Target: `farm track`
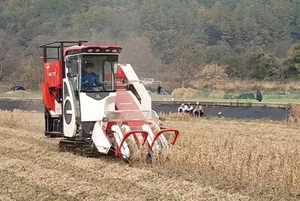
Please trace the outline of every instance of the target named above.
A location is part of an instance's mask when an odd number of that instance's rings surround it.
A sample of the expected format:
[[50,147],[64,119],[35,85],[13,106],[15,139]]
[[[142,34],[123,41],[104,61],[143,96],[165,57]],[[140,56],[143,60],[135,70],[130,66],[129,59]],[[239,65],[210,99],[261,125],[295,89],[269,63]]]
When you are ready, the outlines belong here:
[[186,179],[187,175],[180,175],[178,171],[159,166],[148,166],[142,163],[138,163],[131,167],[117,159],[104,156],[99,158],[84,158],[68,153],[58,151],[58,139],[46,139],[41,132],[29,131],[4,127],[0,127],[0,138],[1,142],[0,147],[0,200],[6,201],[11,200],[47,200],[51,201],[58,200],[87,200],[91,201],[96,200],[202,200],[251,200],[238,194],[229,194],[225,192],[208,187],[204,187],[200,184]]

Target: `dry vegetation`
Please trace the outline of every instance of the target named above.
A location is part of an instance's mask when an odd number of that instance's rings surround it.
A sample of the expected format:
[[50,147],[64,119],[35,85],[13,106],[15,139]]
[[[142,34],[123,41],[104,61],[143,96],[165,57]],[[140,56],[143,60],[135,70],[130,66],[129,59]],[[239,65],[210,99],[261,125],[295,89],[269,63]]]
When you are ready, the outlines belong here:
[[212,85],[213,90],[214,89],[225,90],[256,90],[258,89],[267,91],[282,90],[299,90],[300,88],[300,83],[297,81],[290,81],[290,80],[286,82],[274,81],[262,81],[246,80],[230,79],[223,83],[217,83]]
[[175,95],[178,99],[180,97],[183,98],[181,97],[189,98],[193,98],[198,96],[199,95],[197,90],[189,88],[176,88],[178,89],[174,89],[172,92],[172,96],[174,97]]
[[205,80],[201,80],[201,78],[197,78],[197,80],[190,81],[190,85],[194,88],[189,87],[187,88],[177,88],[172,91],[172,97],[189,99],[190,98],[197,98],[202,97],[203,99],[203,94],[200,94],[200,91],[204,89],[209,89],[210,93],[209,92],[208,98],[214,99],[215,98],[219,99],[223,99],[228,91],[235,91],[238,95],[241,91],[243,92],[261,90],[266,92],[287,91],[294,91],[300,89],[300,83],[295,81],[284,82],[268,81],[256,81],[250,80],[228,79],[225,81],[219,82],[217,81],[209,83]]
[[116,159],[105,156],[98,158],[85,158],[58,151],[58,139],[48,139],[43,136],[43,114],[18,111],[10,112],[1,110],[0,125],[0,156],[1,160],[0,169],[0,200],[121,200],[300,200],[300,163],[299,150],[300,140],[298,123],[263,121],[243,121],[219,119],[195,119],[182,115],[165,115],[167,119],[162,125],[180,129],[181,133],[176,145],[170,151],[158,155],[152,166],[148,165],[143,162],[135,162],[132,167]]

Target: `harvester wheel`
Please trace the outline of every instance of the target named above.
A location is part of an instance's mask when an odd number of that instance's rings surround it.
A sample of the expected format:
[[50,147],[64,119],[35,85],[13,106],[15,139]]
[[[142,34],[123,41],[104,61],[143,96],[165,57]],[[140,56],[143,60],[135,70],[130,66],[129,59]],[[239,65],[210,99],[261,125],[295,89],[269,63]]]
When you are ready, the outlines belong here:
[[86,157],[87,156],[86,151],[86,149],[81,149],[81,156]]
[[68,150],[67,146],[63,144],[60,142],[59,145],[59,150],[62,152],[67,152]]
[[82,156],[82,150],[79,148],[75,148],[74,152],[76,154],[74,155]]

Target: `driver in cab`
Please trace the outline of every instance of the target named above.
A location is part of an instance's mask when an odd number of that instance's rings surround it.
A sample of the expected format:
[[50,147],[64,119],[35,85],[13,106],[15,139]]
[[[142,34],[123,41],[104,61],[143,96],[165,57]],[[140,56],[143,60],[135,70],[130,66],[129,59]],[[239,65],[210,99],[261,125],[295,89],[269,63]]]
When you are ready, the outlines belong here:
[[81,81],[82,85],[81,87],[83,91],[93,91],[94,89],[94,87],[98,87],[103,86],[100,82],[99,79],[99,75],[93,72],[94,66],[93,62],[89,61],[85,64],[85,67],[86,71],[82,74],[82,78]]

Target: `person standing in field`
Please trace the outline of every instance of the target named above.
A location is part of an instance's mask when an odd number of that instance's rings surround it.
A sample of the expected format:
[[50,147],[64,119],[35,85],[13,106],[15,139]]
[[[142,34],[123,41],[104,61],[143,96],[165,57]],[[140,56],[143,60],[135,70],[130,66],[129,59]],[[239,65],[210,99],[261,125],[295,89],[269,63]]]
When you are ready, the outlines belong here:
[[261,90],[257,90],[256,98],[260,103],[262,100],[262,95],[260,91]]
[[162,94],[161,93],[162,86],[159,84],[157,88],[157,90],[158,94]]

